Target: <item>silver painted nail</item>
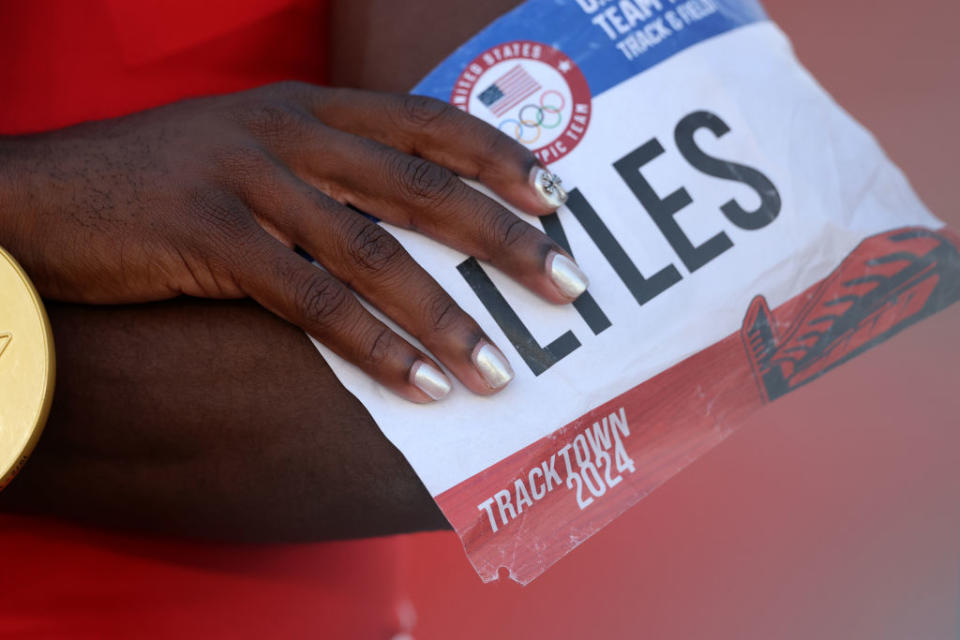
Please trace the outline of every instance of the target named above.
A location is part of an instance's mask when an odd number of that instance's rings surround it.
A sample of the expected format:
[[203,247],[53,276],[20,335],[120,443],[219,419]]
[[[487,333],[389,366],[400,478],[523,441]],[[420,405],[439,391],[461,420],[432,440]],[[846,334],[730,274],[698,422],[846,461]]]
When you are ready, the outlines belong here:
[[547,260],[548,272],[553,282],[563,295],[571,299],[576,299],[589,287],[589,280],[576,263],[565,256],[556,252],[551,252]]
[[534,189],[544,204],[552,209],[558,208],[566,202],[567,198],[567,194],[561,185],[562,181],[558,176],[547,170],[535,165],[531,172],[531,181]]
[[487,341],[481,341],[475,349],[473,359],[477,369],[488,384],[495,389],[503,387],[513,379],[514,373],[509,363],[501,351]]
[[449,380],[445,374],[428,362],[419,361],[413,365],[411,371],[410,378],[412,383],[427,395],[434,400],[439,400],[447,396],[450,392],[452,387]]

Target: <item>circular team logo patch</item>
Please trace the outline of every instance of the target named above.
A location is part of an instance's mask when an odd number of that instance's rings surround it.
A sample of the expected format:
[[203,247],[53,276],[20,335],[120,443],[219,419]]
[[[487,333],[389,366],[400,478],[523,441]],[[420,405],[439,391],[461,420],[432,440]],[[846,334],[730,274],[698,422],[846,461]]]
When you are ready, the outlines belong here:
[[475,58],[463,71],[454,86],[450,101],[455,106],[486,121],[530,148],[544,164],[552,163],[570,153],[583,137],[589,124],[591,103],[589,88],[583,73],[565,54],[549,45],[530,41],[516,41],[492,47]]

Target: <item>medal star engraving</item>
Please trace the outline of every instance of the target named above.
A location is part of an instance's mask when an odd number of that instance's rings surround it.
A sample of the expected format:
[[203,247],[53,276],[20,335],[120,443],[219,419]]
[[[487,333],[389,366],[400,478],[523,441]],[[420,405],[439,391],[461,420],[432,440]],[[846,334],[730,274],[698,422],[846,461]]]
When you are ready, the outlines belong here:
[[12,339],[12,334],[8,332],[2,332],[0,335],[0,356],[2,356],[7,346]]

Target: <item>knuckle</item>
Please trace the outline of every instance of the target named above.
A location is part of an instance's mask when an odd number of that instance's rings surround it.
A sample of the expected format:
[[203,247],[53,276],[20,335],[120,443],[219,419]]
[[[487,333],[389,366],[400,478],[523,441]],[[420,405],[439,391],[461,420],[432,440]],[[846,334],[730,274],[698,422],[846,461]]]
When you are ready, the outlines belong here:
[[259,181],[268,171],[271,163],[268,157],[262,149],[252,144],[241,144],[222,147],[216,152],[214,165],[217,171],[218,176],[225,180],[227,184],[238,186]]
[[482,162],[485,168],[499,167],[503,165],[504,160],[517,163],[527,169],[537,161],[534,154],[525,146],[490,125],[486,125],[482,143]]
[[193,212],[195,218],[201,225],[203,235],[214,239],[219,238],[232,245],[240,243],[250,234],[252,227],[252,220],[233,195],[219,190],[211,189],[194,192],[190,196],[191,204],[190,208]]
[[297,107],[282,101],[264,101],[249,107],[249,111],[243,116],[247,128],[253,135],[262,140],[273,141],[279,141],[289,139],[303,129],[305,119],[304,115]]
[[509,137],[501,131],[495,129],[491,126],[487,126],[484,130],[482,137],[483,151],[485,158],[492,160],[505,157],[513,156],[517,154],[517,147],[520,146],[525,150],[517,141]]
[[405,95],[400,98],[399,106],[400,116],[405,122],[418,128],[431,126],[448,117],[452,108],[449,104],[439,100],[425,96],[415,95]]
[[458,306],[448,294],[444,293],[440,293],[428,298],[425,305],[425,313],[431,332],[444,332],[453,327],[462,316]]
[[532,228],[519,218],[512,215],[501,215],[494,221],[491,236],[496,246],[507,248],[513,248],[528,237]]
[[344,309],[348,302],[348,293],[346,289],[330,277],[312,277],[298,291],[295,303],[307,319],[320,323],[329,329],[331,319]]
[[399,165],[396,170],[402,190],[409,197],[415,200],[437,201],[444,198],[450,194],[455,187],[454,183],[456,179],[453,173],[446,169],[421,158],[410,156],[405,156],[398,160]]
[[390,235],[374,224],[361,218],[362,224],[359,224],[355,233],[348,245],[348,251],[350,260],[363,271],[372,272],[377,272],[382,270],[399,255],[401,248],[400,244]]
[[363,348],[362,355],[365,364],[371,367],[376,367],[385,361],[390,353],[394,338],[393,332],[388,327],[380,326],[366,340]]

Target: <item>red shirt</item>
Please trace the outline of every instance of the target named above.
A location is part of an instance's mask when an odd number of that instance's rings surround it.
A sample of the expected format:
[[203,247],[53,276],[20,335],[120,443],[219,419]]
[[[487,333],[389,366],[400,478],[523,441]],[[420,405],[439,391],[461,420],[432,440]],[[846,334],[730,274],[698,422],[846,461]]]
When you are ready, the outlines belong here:
[[[105,637],[389,637],[400,628],[404,610],[397,573],[400,539],[276,547],[228,546],[148,539],[86,529],[40,519],[0,515],[0,573],[3,584],[0,605],[0,637],[62,638]],[[86,120],[117,116],[192,95],[231,92],[286,78],[322,83],[325,76],[325,5],[317,0],[32,0],[0,4],[0,133],[8,134],[51,129]]]

